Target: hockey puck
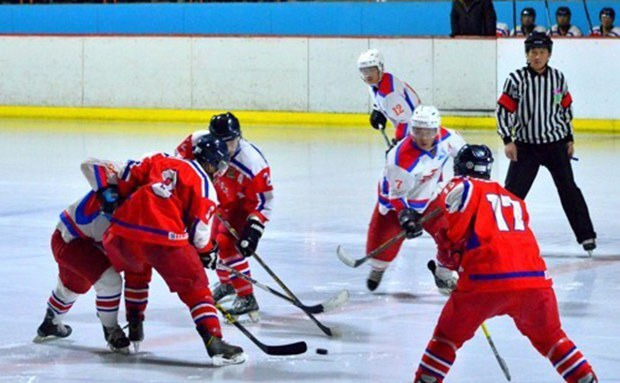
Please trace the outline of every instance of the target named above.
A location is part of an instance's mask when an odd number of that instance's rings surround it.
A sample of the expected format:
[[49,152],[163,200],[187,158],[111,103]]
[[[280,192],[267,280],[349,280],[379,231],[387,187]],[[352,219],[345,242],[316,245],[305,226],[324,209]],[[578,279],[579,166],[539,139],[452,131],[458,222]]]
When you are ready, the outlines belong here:
[[316,351],[317,354],[326,355],[328,354],[328,350],[323,348],[317,348]]

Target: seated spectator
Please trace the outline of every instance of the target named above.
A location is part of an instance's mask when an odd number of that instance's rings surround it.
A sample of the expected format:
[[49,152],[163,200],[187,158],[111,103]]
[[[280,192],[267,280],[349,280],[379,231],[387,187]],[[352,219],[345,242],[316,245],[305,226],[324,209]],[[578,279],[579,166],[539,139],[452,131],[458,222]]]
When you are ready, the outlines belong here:
[[509,28],[508,24],[500,22],[497,22],[496,27],[496,37],[505,37],[509,36],[510,32],[509,33]]
[[620,28],[613,25],[615,18],[615,13],[614,8],[606,7],[601,9],[599,16],[600,25],[593,28],[590,34],[591,36],[614,37],[620,37]]
[[547,32],[546,28],[542,26],[538,26],[535,24],[536,14],[535,9],[527,7],[522,10],[521,15],[521,24],[511,31],[511,36],[522,36],[526,37],[534,31],[545,33]]
[[569,8],[565,6],[562,6],[557,8],[556,15],[556,20],[557,24],[553,25],[550,30],[548,34],[553,37],[557,36],[561,36],[574,37],[582,36],[581,30],[576,26],[571,24],[571,12]]
[[495,36],[496,16],[493,4],[491,0],[453,0],[451,14],[451,25],[452,31],[451,36],[467,35],[480,36]]

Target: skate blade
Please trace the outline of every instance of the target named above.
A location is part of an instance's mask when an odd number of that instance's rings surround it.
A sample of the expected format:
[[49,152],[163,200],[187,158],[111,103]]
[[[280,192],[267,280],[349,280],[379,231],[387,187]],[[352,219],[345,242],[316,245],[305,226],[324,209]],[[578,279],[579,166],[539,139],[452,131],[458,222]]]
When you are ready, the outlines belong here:
[[139,353],[141,342],[142,341],[133,341],[131,342],[133,346],[134,353]]
[[246,356],[243,352],[231,358],[226,358],[225,359],[223,355],[214,355],[212,358],[212,362],[214,366],[219,367],[227,365],[238,364],[244,363],[246,360]]
[[[244,314],[238,315],[231,315],[237,323],[246,324],[258,323],[260,320],[260,316],[258,311],[253,311]],[[232,322],[227,319],[227,324],[232,324]]]
[[62,337],[54,335],[42,336],[38,335],[33,338],[33,343],[42,343],[51,341],[59,339],[63,339],[69,336]]
[[123,355],[129,355],[130,353],[130,351],[129,346],[121,348],[116,348],[109,344],[108,345],[109,349],[114,353],[120,354]]
[[588,253],[588,255],[590,258],[593,257],[593,252],[594,251],[590,250],[586,252]]

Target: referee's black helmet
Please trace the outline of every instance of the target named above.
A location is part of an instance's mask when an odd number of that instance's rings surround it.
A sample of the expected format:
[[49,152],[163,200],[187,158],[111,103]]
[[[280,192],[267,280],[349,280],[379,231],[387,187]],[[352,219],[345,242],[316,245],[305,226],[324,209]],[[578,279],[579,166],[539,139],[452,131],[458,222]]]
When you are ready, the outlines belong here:
[[536,48],[547,48],[550,54],[552,50],[553,43],[550,37],[546,33],[534,31],[526,38],[525,43],[525,50],[527,54],[531,49]]

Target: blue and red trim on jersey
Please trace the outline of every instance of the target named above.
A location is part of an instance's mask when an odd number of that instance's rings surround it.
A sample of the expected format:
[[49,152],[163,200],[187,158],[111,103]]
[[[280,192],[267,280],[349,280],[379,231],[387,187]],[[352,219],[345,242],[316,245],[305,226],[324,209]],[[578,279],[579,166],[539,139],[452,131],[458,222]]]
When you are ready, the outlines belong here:
[[157,235],[163,236],[169,239],[174,239],[181,240],[186,239],[190,236],[186,233],[180,234],[160,229],[139,225],[126,222],[120,220],[113,217],[109,220],[111,222],[128,229],[135,230]]
[[101,212],[101,205],[94,191],[90,191],[80,202],[76,208],[75,215],[75,220],[77,224],[84,225],[89,224],[99,216]]
[[546,271],[518,271],[516,272],[499,273],[489,274],[472,274],[468,275],[468,279],[476,281],[484,281],[499,280],[521,278],[537,278],[546,276]]
[[392,74],[385,72],[377,85],[377,86],[372,89],[376,90],[374,91],[383,97],[387,97],[386,96],[394,91],[394,87],[393,78]]
[[81,231],[77,225],[73,220],[66,210],[60,214],[60,219],[61,221],[72,235],[77,238],[87,238],[87,236]]

